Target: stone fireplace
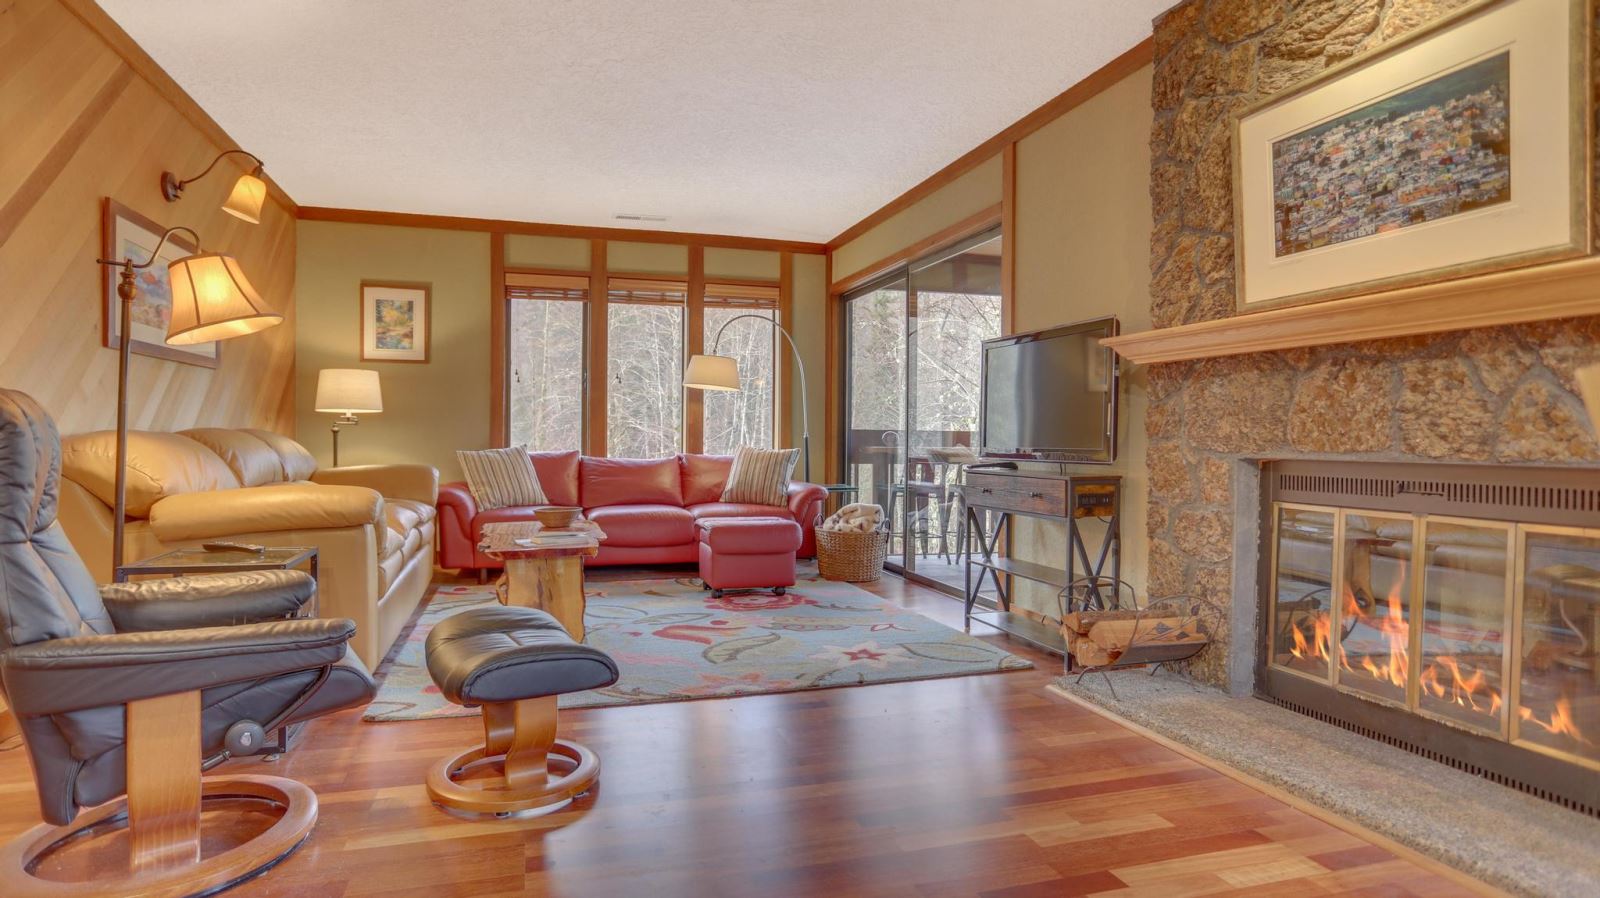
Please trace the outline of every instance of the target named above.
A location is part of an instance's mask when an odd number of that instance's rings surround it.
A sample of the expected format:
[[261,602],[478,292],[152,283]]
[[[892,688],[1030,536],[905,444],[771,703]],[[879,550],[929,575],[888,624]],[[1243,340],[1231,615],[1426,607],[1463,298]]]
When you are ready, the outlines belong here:
[[1264,465],[1261,527],[1265,540],[1256,594],[1260,600],[1256,685],[1260,695],[1282,704],[1600,815],[1600,702],[1600,470],[1392,463],[1288,461]]
[[[1186,668],[1189,675],[1240,694],[1267,693],[1263,683],[1280,680],[1330,703],[1355,702],[1381,716],[1411,719],[1405,738],[1432,752],[1431,729],[1495,752],[1532,750],[1540,723],[1559,725],[1554,702],[1509,706],[1516,678],[1505,588],[1449,615],[1504,622],[1498,638],[1485,623],[1459,681],[1447,665],[1462,662],[1460,646],[1424,639],[1428,578],[1451,577],[1393,549],[1404,543],[1424,559],[1461,551],[1464,543],[1503,544],[1514,592],[1517,565],[1551,548],[1529,538],[1537,514],[1484,515],[1361,501],[1306,501],[1289,521],[1309,541],[1322,532],[1328,557],[1326,637],[1307,607],[1277,608],[1263,590],[1263,568],[1278,545],[1283,510],[1270,514],[1269,461],[1415,465],[1492,483],[1505,469],[1577,471],[1590,481],[1600,474],[1600,449],[1576,392],[1575,369],[1600,360],[1600,318],[1586,317],[1155,364],[1148,367],[1149,591],[1152,596],[1193,595],[1222,608],[1227,622],[1216,646]],[[1158,329],[1234,316],[1231,114],[1332,64],[1405,33],[1463,4],[1449,0],[1188,0],[1156,21],[1152,137],[1152,321]],[[1359,583],[1363,597],[1343,620],[1335,581]],[[1291,615],[1287,646],[1264,639],[1276,613]],[[1334,644],[1332,627],[1354,620],[1349,643]],[[1419,514],[1495,523],[1422,523]],[[1325,639],[1326,672],[1313,657],[1319,638]],[[1335,674],[1340,647],[1354,670]],[[1295,633],[1305,640],[1304,660],[1293,657]],[[1308,545],[1296,545],[1297,558],[1310,558]],[[1500,706],[1484,692],[1493,681]],[[1465,685],[1481,670],[1470,699]],[[1313,590],[1314,575],[1297,588]]]

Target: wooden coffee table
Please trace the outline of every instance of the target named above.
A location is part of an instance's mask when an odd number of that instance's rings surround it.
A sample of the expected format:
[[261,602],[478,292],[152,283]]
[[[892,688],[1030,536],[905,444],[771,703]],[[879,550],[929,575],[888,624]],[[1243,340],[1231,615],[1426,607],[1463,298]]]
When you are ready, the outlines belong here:
[[[580,521],[563,530],[549,530],[535,521],[484,524],[479,548],[486,555],[502,562],[505,570],[506,588],[502,601],[510,605],[538,608],[549,613],[559,621],[574,640],[583,641],[585,636],[584,618],[583,559],[597,554],[605,533],[590,521]],[[578,531],[587,537],[583,542],[557,546],[520,546],[517,541],[530,538],[542,532],[556,532]]]

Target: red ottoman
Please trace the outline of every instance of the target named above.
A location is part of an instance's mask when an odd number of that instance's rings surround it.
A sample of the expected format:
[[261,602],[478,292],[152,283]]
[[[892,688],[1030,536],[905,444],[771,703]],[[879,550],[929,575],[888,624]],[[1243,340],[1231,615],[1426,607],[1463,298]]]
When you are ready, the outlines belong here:
[[731,517],[701,520],[697,524],[699,547],[699,574],[706,587],[712,589],[714,597],[720,597],[725,590],[772,589],[778,596],[796,582],[796,553],[802,543],[802,530],[794,520],[774,517]]

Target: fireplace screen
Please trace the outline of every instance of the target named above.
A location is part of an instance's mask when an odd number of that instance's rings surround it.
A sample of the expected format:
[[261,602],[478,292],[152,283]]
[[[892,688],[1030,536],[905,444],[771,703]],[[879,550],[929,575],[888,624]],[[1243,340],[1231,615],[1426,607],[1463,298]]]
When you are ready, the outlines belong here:
[[1325,683],[1345,693],[1400,708],[1454,726],[1600,768],[1600,530],[1274,502],[1269,666]]

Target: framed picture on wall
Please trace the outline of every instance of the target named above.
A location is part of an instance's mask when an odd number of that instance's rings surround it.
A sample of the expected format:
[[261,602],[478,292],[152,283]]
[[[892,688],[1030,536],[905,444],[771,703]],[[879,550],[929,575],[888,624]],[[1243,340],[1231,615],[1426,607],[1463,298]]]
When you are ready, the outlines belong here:
[[378,281],[362,281],[361,286],[361,361],[428,362],[430,321],[429,312],[431,288],[430,284]]
[[[131,352],[211,368],[220,365],[220,345],[216,342],[179,346],[167,346],[165,339],[171,316],[172,295],[168,267],[172,261],[198,251],[192,241],[181,232],[169,237],[156,261],[136,273],[136,293],[131,311]],[[101,258],[118,260],[130,258],[141,264],[150,258],[166,228],[110,198],[103,199]],[[122,271],[114,266],[102,266],[102,343],[107,348],[120,349],[120,301],[117,295],[117,283]]]
[[1590,246],[1589,33],[1585,0],[1483,0],[1397,41],[1346,62],[1242,112],[1234,121],[1234,197],[1237,307],[1246,312],[1432,282],[1585,254]]

